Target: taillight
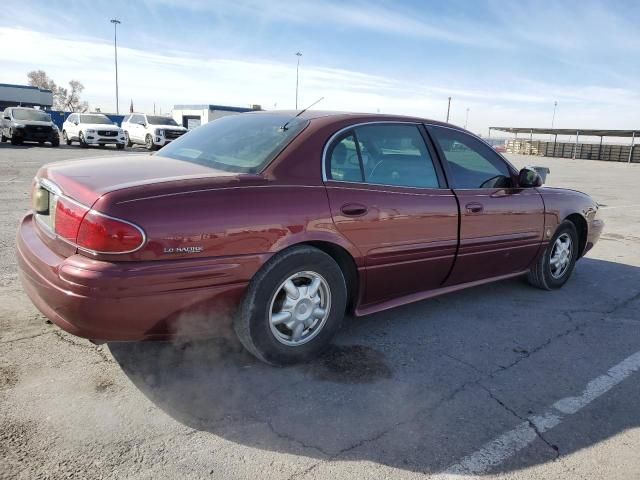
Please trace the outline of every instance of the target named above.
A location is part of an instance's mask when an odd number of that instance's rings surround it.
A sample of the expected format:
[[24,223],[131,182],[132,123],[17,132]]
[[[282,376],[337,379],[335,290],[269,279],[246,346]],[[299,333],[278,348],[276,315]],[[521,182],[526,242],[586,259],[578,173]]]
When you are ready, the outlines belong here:
[[71,242],[76,242],[77,235],[82,221],[89,209],[81,205],[71,201],[63,197],[59,197],[56,202],[55,215],[55,231],[58,235]]
[[124,253],[134,251],[141,247],[144,242],[144,235],[141,229],[130,223],[110,217],[104,215],[94,211],[89,211],[84,217],[80,225],[77,235],[76,244],[81,248],[87,249],[95,252],[106,253]]
[[141,247],[145,240],[143,231],[138,227],[128,222],[107,216],[61,196],[56,201],[54,225],[56,234],[65,239],[75,244],[80,248],[97,253],[125,253],[134,251]]

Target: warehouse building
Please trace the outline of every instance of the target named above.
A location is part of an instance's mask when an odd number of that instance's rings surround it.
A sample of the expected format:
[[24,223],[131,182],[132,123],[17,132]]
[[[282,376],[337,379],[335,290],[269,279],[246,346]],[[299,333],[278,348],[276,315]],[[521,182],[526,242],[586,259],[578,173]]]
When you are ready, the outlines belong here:
[[261,105],[253,105],[247,108],[243,107],[239,107],[216,105],[210,105],[204,104],[202,105],[175,105],[172,110],[172,116],[175,121],[186,128],[191,129],[213,120],[224,116],[253,111],[257,111],[261,110]]
[[52,108],[53,102],[53,94],[51,90],[43,89],[33,86],[6,84],[0,84],[0,109],[3,110],[9,107],[17,106],[34,107],[39,107],[48,110]]

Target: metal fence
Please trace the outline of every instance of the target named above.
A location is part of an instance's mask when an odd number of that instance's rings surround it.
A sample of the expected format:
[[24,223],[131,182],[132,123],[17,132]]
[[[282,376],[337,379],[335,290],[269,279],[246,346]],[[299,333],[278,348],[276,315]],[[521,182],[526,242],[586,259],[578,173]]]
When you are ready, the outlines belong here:
[[[52,111],[47,111],[46,113],[50,114],[52,121],[57,125],[59,129],[62,129],[62,126],[67,117],[74,112]],[[123,115],[105,114],[111,121],[116,122],[120,127],[124,117]]]
[[532,140],[518,139],[513,139],[506,142],[506,151],[510,153],[539,156],[597,160],[640,163],[640,148],[629,145],[621,145],[590,143],[577,143]]

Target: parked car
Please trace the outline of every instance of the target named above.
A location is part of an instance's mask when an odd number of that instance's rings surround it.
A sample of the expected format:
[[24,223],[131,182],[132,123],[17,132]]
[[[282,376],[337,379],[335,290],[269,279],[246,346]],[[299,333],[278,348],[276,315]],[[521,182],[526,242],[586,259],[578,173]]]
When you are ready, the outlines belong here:
[[0,140],[3,142],[10,140],[12,144],[17,145],[22,144],[24,141],[37,142],[41,144],[48,142],[54,147],[59,147],[59,131],[57,126],[53,123],[49,114],[41,110],[23,107],[9,107],[4,110],[1,123],[2,127]]
[[594,246],[603,228],[596,203],[589,195],[568,189],[542,187],[539,175],[529,167],[519,171],[479,138],[459,128],[431,120],[385,115],[271,112],[256,112],[224,117],[200,127],[152,155],[47,164],[38,171],[33,192],[33,210],[22,219],[16,244],[23,287],[36,306],[57,325],[75,335],[101,341],[164,339],[186,334],[198,337],[217,334],[230,320],[242,344],[256,357],[273,365],[304,361],[324,349],[338,329],[346,311],[360,316],[483,283],[524,275],[532,285],[550,291],[567,283],[576,262]]
[[117,149],[124,149],[125,145],[125,137],[122,129],[105,115],[100,113],[71,113],[64,122],[62,132],[63,140],[67,145],[71,145],[76,140],[84,148],[90,145],[97,145],[101,147],[110,144],[115,145]]
[[155,150],[165,145],[178,138],[187,132],[186,128],[179,126],[175,120],[168,117],[135,113],[126,116],[123,120],[122,125],[125,134],[127,146],[130,147],[135,144],[142,144],[149,150]]

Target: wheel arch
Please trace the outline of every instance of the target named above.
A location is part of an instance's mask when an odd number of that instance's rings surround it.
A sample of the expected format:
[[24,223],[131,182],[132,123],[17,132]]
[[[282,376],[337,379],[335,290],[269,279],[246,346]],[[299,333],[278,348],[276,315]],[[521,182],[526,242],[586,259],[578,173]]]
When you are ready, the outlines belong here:
[[344,275],[347,288],[347,311],[352,312],[355,308],[360,293],[361,283],[355,259],[347,249],[335,243],[324,240],[311,240],[295,244],[288,247],[289,248],[302,245],[307,245],[318,249],[325,253],[334,259],[342,271]]
[[578,234],[579,247],[578,254],[578,258],[582,257],[583,253],[585,249],[588,235],[588,224],[585,218],[581,214],[577,213],[572,213],[565,217],[564,221],[565,220],[572,222],[574,225]]

